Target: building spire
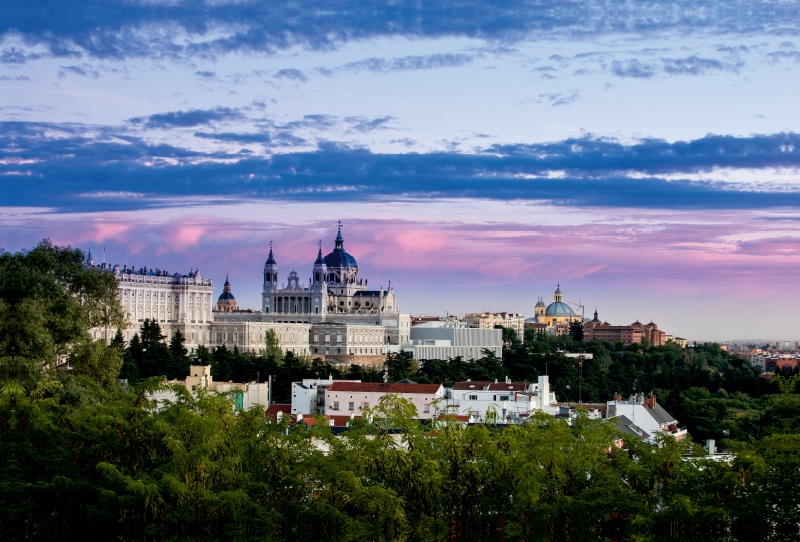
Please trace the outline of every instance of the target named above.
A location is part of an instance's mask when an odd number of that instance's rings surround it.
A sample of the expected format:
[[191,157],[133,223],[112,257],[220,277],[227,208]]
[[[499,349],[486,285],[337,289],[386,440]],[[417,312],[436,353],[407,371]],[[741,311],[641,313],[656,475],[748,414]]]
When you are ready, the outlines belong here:
[[324,261],[322,253],[322,240],[320,240],[319,243],[319,247],[317,259],[315,262],[315,265],[320,265],[324,263]]
[[343,250],[343,238],[341,233],[342,225],[341,221],[339,221],[338,225],[338,229],[337,236],[335,242],[335,250]]
[[276,265],[276,263],[273,254],[273,244],[271,240],[270,243],[270,250],[268,258],[266,264]]

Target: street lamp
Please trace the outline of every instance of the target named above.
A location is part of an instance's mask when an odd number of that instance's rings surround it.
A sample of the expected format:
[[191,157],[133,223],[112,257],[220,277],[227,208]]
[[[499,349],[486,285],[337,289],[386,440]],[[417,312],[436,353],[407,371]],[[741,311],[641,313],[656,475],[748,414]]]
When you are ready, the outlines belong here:
[[584,356],[583,355],[583,348],[584,332],[583,328],[584,320],[584,312],[585,308],[579,299],[578,303],[568,302],[567,303],[581,309],[581,337],[579,353],[579,375],[580,373],[579,382],[579,404],[582,404],[582,368]]

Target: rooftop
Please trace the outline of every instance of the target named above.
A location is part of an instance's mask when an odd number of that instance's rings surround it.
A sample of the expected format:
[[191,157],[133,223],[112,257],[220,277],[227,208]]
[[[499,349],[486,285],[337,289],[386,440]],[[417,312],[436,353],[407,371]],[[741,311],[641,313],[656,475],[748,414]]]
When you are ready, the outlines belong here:
[[402,393],[405,394],[437,394],[443,387],[439,384],[416,384],[384,383],[350,382],[336,381],[328,388],[328,392],[378,392],[394,394]]

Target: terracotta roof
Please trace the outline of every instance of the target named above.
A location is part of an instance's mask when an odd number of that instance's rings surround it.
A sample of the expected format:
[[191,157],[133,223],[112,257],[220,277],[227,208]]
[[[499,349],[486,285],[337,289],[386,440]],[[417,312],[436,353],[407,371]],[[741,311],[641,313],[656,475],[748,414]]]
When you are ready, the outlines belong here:
[[523,391],[527,390],[528,386],[525,382],[512,382],[508,383],[504,382],[482,381],[467,381],[465,382],[458,382],[454,384],[454,390],[483,390],[485,389],[491,391]]
[[[351,420],[350,416],[342,415],[325,415],[324,417],[328,420],[334,422],[332,427],[347,427],[347,425]],[[314,425],[316,421],[315,417],[311,416],[304,416],[300,423],[304,423],[310,426]],[[360,416],[355,417],[360,419]]]
[[291,404],[271,404],[265,411],[265,417],[277,418],[277,412],[282,412],[283,415],[291,415]]
[[380,392],[396,394],[398,393],[411,394],[435,394],[443,387],[438,384],[407,384],[389,383],[391,384],[362,382],[363,383],[335,381],[328,387],[328,392]]
[[469,422],[470,417],[469,415],[455,414],[442,414],[437,417],[437,420],[442,421],[450,421]]

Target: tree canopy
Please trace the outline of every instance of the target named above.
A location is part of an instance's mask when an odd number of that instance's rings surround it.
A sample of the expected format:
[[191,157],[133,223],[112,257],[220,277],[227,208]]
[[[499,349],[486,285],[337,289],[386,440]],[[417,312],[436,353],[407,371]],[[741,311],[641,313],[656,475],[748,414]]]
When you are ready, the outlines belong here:
[[[697,440],[720,437],[733,452],[723,462],[710,457],[690,440],[677,442],[667,437],[655,444],[619,432],[604,420],[590,420],[583,411],[572,422],[537,413],[524,425],[462,424],[450,415],[420,423],[413,404],[388,394],[345,432],[334,431],[324,418],[266,418],[263,406],[237,410],[233,396],[173,386],[177,400],[157,409],[151,399],[170,376],[183,377],[188,363],[210,364],[215,378],[248,381],[273,376],[275,400],[288,403],[292,380],[326,376],[382,380],[380,371],[354,366],[344,373],[321,361],[281,353],[274,343],[258,355],[220,348],[187,352],[179,333],[167,343],[157,323],[148,320],[126,346],[120,332],[95,339],[88,332],[120,323],[112,276],[83,268],[81,251],[42,243],[30,252],[0,255],[0,527],[4,540],[379,540],[438,541],[779,540],[796,540],[800,526],[800,508],[795,488],[800,480],[800,402],[797,374],[775,374],[770,383],[745,362],[710,344],[686,349],[588,342],[583,345],[595,358],[584,363],[583,394],[600,401],[613,392],[654,391]],[[448,383],[469,378],[530,380],[547,373],[561,399],[572,399],[578,376],[574,359],[563,356],[578,346],[571,338],[533,335],[524,343],[509,340],[502,359],[488,353],[469,364],[461,359],[416,361],[404,355],[390,355],[385,366],[387,379]]]

